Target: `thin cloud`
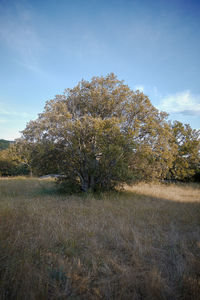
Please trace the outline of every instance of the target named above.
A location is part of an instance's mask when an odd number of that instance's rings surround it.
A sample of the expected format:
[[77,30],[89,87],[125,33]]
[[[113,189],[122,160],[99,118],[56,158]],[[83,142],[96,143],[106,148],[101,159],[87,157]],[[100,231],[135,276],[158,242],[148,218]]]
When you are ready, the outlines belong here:
[[189,90],[186,90],[186,91],[170,95],[162,99],[159,106],[158,107],[159,109],[167,112],[173,114],[178,114],[194,116],[200,116],[200,96],[196,96],[192,94]]
[[154,97],[159,98],[163,97],[162,96],[161,92],[158,90],[157,86],[153,86],[153,88],[151,88],[151,92],[152,92]]
[[3,124],[7,122],[7,120],[3,119],[0,118],[0,124]]
[[134,88],[135,90],[139,90],[140,92],[144,92],[144,86],[139,84],[140,85],[135,85]]
[[7,118],[5,117],[12,117],[12,116],[23,118],[29,118],[33,117],[33,114],[28,113],[23,111],[19,111],[13,110],[5,106],[5,102],[0,99],[0,115],[1,117],[3,116],[2,120],[3,118],[6,122],[7,120],[5,120]]
[[0,43],[6,46],[14,52],[14,56],[16,61],[17,61],[26,67],[33,70],[38,72],[40,70],[39,63],[39,57],[42,47],[40,39],[37,33],[31,23],[31,13],[30,8],[28,9],[22,6],[14,6],[14,13],[7,7],[0,7]]
[[0,108],[0,115],[13,116],[23,117],[26,118],[31,116],[31,115],[25,112],[21,112],[11,111],[4,109]]

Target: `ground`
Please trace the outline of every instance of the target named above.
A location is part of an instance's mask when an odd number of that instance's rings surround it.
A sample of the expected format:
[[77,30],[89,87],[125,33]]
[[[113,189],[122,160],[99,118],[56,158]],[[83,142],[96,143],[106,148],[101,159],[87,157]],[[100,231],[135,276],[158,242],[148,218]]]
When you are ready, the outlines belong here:
[[0,299],[32,300],[51,299],[179,299],[200,299],[200,185],[179,185],[141,184],[126,188],[120,192],[105,193],[101,195],[70,196],[58,193],[53,179],[9,178],[11,179],[0,179]]

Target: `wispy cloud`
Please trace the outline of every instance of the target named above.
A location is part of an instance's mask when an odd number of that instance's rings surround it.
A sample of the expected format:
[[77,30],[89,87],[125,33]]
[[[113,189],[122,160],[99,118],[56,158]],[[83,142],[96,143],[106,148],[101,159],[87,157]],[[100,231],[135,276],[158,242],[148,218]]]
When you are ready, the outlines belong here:
[[31,117],[31,114],[24,112],[20,112],[12,111],[1,108],[0,109],[0,115],[10,116],[25,117],[23,118]]
[[185,91],[167,96],[162,99],[158,108],[172,114],[178,114],[194,116],[200,116],[200,96],[196,96],[192,94],[189,90]]
[[151,93],[152,93],[154,97],[158,98],[162,98],[162,94],[161,93],[158,89],[157,86],[153,86],[151,89]]
[[[3,118],[4,122],[6,121],[7,123],[6,117],[12,117],[12,116],[23,118],[29,118],[33,116],[32,114],[22,111],[17,111],[9,108],[5,106],[4,102],[1,99],[0,104],[0,116],[4,116]],[[0,122],[2,123],[1,120]]]
[[41,71],[39,64],[39,55],[42,48],[41,41],[37,32],[32,24],[31,9],[27,7],[18,4],[18,5],[13,4],[12,7],[4,5],[0,6],[0,42],[14,52],[14,57],[15,61],[28,68],[33,70],[37,72]]
[[3,124],[7,122],[7,120],[3,119],[0,118],[0,124]]
[[140,84],[134,86],[134,90],[139,90],[140,92],[144,92],[144,86]]

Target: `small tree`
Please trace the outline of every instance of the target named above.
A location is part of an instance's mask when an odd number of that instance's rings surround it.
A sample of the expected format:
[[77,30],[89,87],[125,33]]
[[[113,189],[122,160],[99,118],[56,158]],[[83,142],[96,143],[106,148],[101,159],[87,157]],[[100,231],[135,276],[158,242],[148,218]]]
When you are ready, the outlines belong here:
[[32,154],[33,148],[32,148],[30,143],[28,143],[23,139],[17,139],[12,145],[9,149],[9,154],[13,162],[14,162],[19,165],[24,165],[27,170],[27,167],[29,171],[31,176],[33,175],[32,158],[33,155]]
[[0,176],[10,176],[14,175],[16,170],[16,166],[9,155],[9,153],[8,149],[7,149],[0,151]]
[[11,147],[0,152],[0,176],[12,176],[23,175],[27,175],[29,172],[26,166],[15,160],[13,158]]
[[[103,77],[94,77],[90,82],[83,80],[76,86],[72,89],[66,89],[63,95],[57,95],[54,99],[47,102],[43,113],[39,115],[38,119],[29,123],[23,133],[23,140],[32,147],[35,145],[51,145],[52,153],[52,161],[57,165],[60,172],[64,175],[63,180],[71,186],[84,191],[102,189],[110,189],[120,184],[132,182],[143,173],[148,173],[151,163],[154,163],[154,173],[151,172],[152,175],[163,176],[169,168],[168,164],[163,163],[168,160],[171,161],[171,148],[169,142],[171,135],[166,119],[166,114],[158,111],[151,103],[147,96],[138,91],[133,91],[113,74]],[[149,163],[146,165],[146,172],[144,172],[144,167],[140,168],[141,158],[143,155]]]
[[183,124],[180,122],[176,121],[172,124],[173,142],[175,146],[176,144],[176,149],[173,163],[170,169],[170,173],[169,174],[172,179],[179,180],[191,180],[196,174],[200,172],[200,131],[191,128],[189,124]]

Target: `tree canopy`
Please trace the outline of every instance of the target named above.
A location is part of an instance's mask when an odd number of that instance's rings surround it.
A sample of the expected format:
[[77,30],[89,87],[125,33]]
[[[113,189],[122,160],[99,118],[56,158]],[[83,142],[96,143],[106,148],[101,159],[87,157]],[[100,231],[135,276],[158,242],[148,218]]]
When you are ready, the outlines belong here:
[[170,169],[170,177],[173,179],[185,181],[191,180],[196,175],[200,172],[200,141],[199,137],[200,135],[200,131],[192,129],[189,124],[183,124],[180,122],[176,121],[172,124],[173,142],[176,147],[176,152],[175,150],[174,156],[173,163]]
[[112,73],[104,77],[93,77],[91,81],[82,80],[78,85],[71,89],[66,89],[62,95],[56,95],[55,99],[48,101],[45,106],[44,110],[35,121],[30,121],[24,130],[22,140],[28,144],[32,152],[35,151],[35,157],[39,157],[43,153],[47,159],[37,161],[42,170],[45,161],[47,171],[52,164],[58,172],[64,175],[62,179],[66,185],[78,190],[89,191],[87,190],[109,189],[121,184],[132,182],[139,179],[165,177],[173,162],[173,152],[172,133],[170,129],[170,125],[167,121],[167,114],[159,111],[152,105],[148,97],[141,92],[132,90]]

